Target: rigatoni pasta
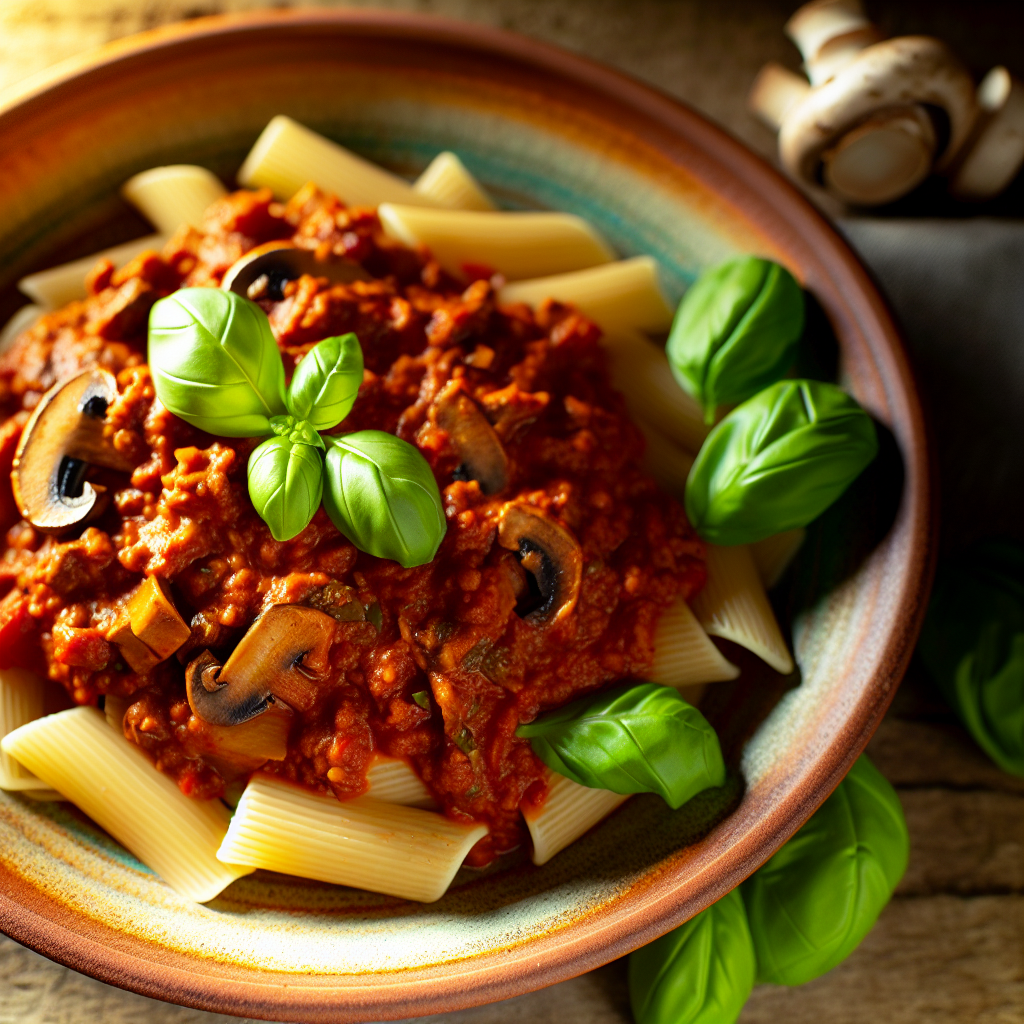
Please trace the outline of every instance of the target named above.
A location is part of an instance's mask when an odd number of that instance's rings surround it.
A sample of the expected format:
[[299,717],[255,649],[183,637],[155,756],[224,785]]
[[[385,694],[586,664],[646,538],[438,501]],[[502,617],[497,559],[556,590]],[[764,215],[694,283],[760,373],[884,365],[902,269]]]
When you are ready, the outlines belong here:
[[524,806],[523,815],[533,843],[532,859],[535,864],[542,865],[610,814],[629,797],[604,790],[585,787],[563,776],[551,773],[548,779],[548,794],[540,807]]
[[614,253],[587,222],[574,215],[548,212],[489,212],[429,209],[388,202],[379,205],[378,214],[382,227],[389,237],[410,247],[426,246],[442,268],[457,276],[464,276],[467,267],[476,267],[499,273],[510,280],[568,272],[612,262]]
[[726,547],[709,544],[707,550],[708,579],[705,587],[692,601],[693,610],[702,626],[709,634],[730,640],[751,651],[780,673],[788,674],[794,670],[794,664],[766,594],[749,548],[743,545]]
[[122,186],[121,195],[136,208],[161,234],[172,235],[183,223],[196,228],[201,227],[203,216],[208,207],[228,192],[218,178],[206,168],[193,165],[169,165],[150,169],[135,175]]
[[308,791],[267,775],[255,775],[245,789],[217,855],[227,863],[248,865],[430,903],[442,896],[473,845],[487,834],[486,826],[457,823],[437,813],[362,797],[343,802]]
[[34,326],[44,312],[42,307],[34,303],[22,306],[13,314],[0,331],[0,355],[8,348],[20,334]]
[[670,327],[673,314],[659,284],[657,263],[651,256],[638,256],[574,272],[514,282],[503,287],[497,295],[501,303],[522,302],[537,308],[546,298],[573,305],[605,331],[629,330],[655,333],[665,331]]
[[414,189],[409,183],[284,115],[278,115],[271,120],[257,140],[237,174],[238,184],[250,188],[270,188],[277,200],[287,200],[310,180],[321,189],[334,194],[349,206],[374,206],[383,202],[398,202],[410,205],[437,206],[436,200]]
[[[0,739],[24,725],[41,717],[44,712],[44,696],[41,679],[34,673],[19,668],[0,669]],[[11,791],[45,791],[51,787],[4,750],[0,749],[0,789]]]
[[101,712],[92,707],[79,707],[32,721],[6,736],[0,743],[3,750],[86,813],[144,863],[155,871],[181,896],[201,903],[212,899],[234,880],[250,872],[252,867],[219,861],[216,853],[227,831],[229,812],[219,800],[198,800],[187,798],[170,778],[155,770],[145,753],[109,726]]
[[377,753],[367,770],[366,777],[368,786],[367,795],[378,801],[425,809],[436,809],[436,803],[425,785],[408,763],[400,759],[386,757]]
[[492,211],[498,208],[467,169],[455,153],[446,151],[437,155],[412,185],[413,190],[435,201],[445,208],[484,211]]
[[739,669],[725,658],[715,645],[686,602],[681,597],[660,616],[655,633],[654,657],[649,680],[678,688],[733,679],[739,675]]

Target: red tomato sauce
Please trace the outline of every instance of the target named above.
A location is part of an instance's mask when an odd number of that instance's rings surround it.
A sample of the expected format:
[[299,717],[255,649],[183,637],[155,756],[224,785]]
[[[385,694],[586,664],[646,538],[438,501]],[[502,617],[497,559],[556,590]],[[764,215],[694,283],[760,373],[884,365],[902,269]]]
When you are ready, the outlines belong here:
[[[344,800],[365,792],[367,766],[375,751],[408,760],[449,817],[486,822],[491,831],[469,858],[478,866],[525,841],[520,804],[543,799],[545,768],[514,729],[549,708],[649,670],[656,618],[679,595],[689,598],[705,583],[704,550],[679,507],[639,468],[644,444],[608,379],[597,327],[566,306],[498,308],[491,280],[461,286],[428,257],[386,240],[373,210],[352,209],[308,186],[285,206],[265,192],[237,192],[210,208],[202,231],[184,227],[160,253],[145,253],[120,270],[101,261],[88,277],[88,298],[46,316],[0,358],[0,665],[34,668],[63,685],[76,703],[95,704],[105,693],[129,699],[124,732],[192,797],[215,798],[254,769],[251,761],[217,752],[210,727],[191,712],[185,693],[184,664],[207,648],[223,659],[262,611],[278,602],[313,605],[336,617],[329,677],[318,682],[313,706],[292,721],[287,757],[262,768]],[[357,551],[320,510],[299,537],[276,542],[248,499],[245,463],[257,440],[214,438],[172,416],[156,401],[146,361],[146,324],[151,304],[181,286],[218,285],[225,271],[253,246],[275,239],[360,262],[374,280],[338,286],[307,275],[285,286],[283,301],[263,302],[289,372],[318,339],[354,330],[364,351],[365,378],[351,415],[335,432],[381,428],[417,445],[437,475],[448,531],[432,563],[411,569]],[[60,537],[42,534],[20,518],[9,485],[10,461],[28,413],[53,384],[92,364],[116,375],[120,396],[106,412],[112,444],[136,467],[131,474],[95,471],[108,499],[100,516]],[[582,581],[574,611],[552,626],[517,612],[514,553],[496,543],[497,519],[508,502],[532,505],[573,533],[583,552]],[[161,577],[192,632],[182,649],[147,673],[134,674],[111,639],[129,596],[146,575]],[[436,417],[436,396],[454,380],[484,412],[509,456],[508,485],[491,497],[459,472],[460,460]]]

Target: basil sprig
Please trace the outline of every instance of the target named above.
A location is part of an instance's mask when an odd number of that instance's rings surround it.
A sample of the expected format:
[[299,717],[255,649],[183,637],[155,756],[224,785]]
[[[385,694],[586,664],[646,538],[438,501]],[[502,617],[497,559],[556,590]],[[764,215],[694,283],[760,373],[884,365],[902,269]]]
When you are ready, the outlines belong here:
[[845,959],[869,932],[906,870],[909,852],[908,831],[898,796],[879,771],[863,755],[824,804],[776,854],[740,887],[758,962],[757,983],[799,985],[818,977]]
[[941,565],[918,648],[925,667],[978,745],[1005,771],[1024,777],[1024,547],[1011,541],[986,541]]
[[[227,437],[268,437],[252,451],[247,467],[249,495],[276,540],[287,541],[306,529],[327,489],[333,498],[327,508],[335,522],[362,551],[397,560],[406,568],[432,559],[446,529],[438,487],[428,464],[416,448],[389,434],[371,431],[328,440],[372,464],[373,472],[358,472],[338,457],[324,459],[325,440],[320,431],[332,429],[350,413],[363,378],[362,350],[354,333],[319,341],[299,363],[287,390],[282,360],[265,313],[255,304],[227,290],[192,288],[180,290],[152,306],[149,329],[149,362],[157,397],[169,411],[202,430]],[[346,515],[338,514],[338,495],[342,495]],[[369,454],[360,450],[369,437]]]
[[649,792],[660,794],[674,810],[706,788],[724,785],[725,767],[716,733],[699,711],[687,703],[674,688],[658,684],[644,683],[621,687],[581,699],[517,728],[516,735],[530,740],[534,752],[552,770],[584,786],[625,794]]
[[379,557],[392,559],[407,567],[427,563],[433,558],[445,532],[446,526],[437,482],[430,468],[414,446],[390,434],[381,431],[367,430],[330,439],[326,457],[327,473],[324,504],[330,519],[357,547]]
[[784,531],[807,525],[832,504],[876,456],[878,445],[874,423],[853,398],[834,385],[808,380],[785,380],[772,385],[731,411],[710,433],[690,470],[685,491],[685,506],[688,519],[703,539],[721,545],[747,544]]
[[734,890],[679,927],[630,955],[628,974],[631,1007],[636,1024],[727,1024],[737,1019],[753,988],[756,971],[756,960],[745,909],[738,888]]
[[702,404],[707,422],[712,424],[717,406],[740,402],[783,377],[794,360],[804,324],[804,295],[790,272],[777,263],[752,256],[744,256],[726,262],[702,275],[688,290],[678,308],[665,350],[674,375],[681,386]]

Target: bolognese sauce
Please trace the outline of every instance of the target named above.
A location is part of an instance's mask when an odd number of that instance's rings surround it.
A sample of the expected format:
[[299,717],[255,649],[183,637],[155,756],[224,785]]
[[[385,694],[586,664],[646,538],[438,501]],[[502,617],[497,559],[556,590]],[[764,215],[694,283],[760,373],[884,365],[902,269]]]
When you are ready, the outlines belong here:
[[[546,769],[515,729],[544,711],[650,669],[657,616],[678,597],[689,598],[704,585],[704,550],[681,510],[640,468],[644,443],[608,379],[598,328],[568,306],[498,306],[488,268],[467,267],[468,286],[444,273],[428,255],[386,240],[373,210],[352,208],[308,185],[286,204],[274,203],[269,191],[233,193],[209,209],[202,231],[183,227],[160,253],[146,252],[119,270],[102,260],[89,275],[87,297],[45,317],[0,358],[0,527],[6,531],[0,563],[0,665],[41,670],[80,704],[96,704],[104,694],[129,700],[123,731],[192,797],[218,797],[258,767],[342,800],[362,794],[374,753],[407,760],[443,811],[455,820],[484,822],[490,830],[467,861],[480,866],[524,841],[521,804],[544,800]],[[257,300],[267,314],[289,374],[318,340],[354,331],[363,350],[364,380],[349,417],[332,432],[383,429],[417,446],[436,475],[448,529],[435,559],[414,569],[358,551],[320,509],[297,538],[278,543],[252,506],[246,487],[246,461],[259,439],[215,438],[171,415],[156,400],[146,361],[146,324],[152,303],[181,287],[218,286],[227,270],[252,248],[276,240],[361,265],[368,279],[338,285],[308,274],[266,290]],[[186,665],[205,650],[223,661],[266,610],[278,604],[308,606],[333,619],[327,671],[311,682],[308,705],[287,718],[287,756],[264,762],[218,740],[218,729],[193,713],[186,695]],[[54,384],[92,366],[115,377],[118,393],[105,412],[106,439],[130,471],[92,467],[89,478],[101,498],[90,521],[62,534],[43,533],[21,518],[9,482],[14,453],[31,411]],[[117,641],[131,596],[146,577],[158,579],[190,632],[174,655],[142,671],[130,667]],[[567,582],[570,593],[542,592],[544,573]],[[560,575],[562,558],[578,559],[573,571]]]

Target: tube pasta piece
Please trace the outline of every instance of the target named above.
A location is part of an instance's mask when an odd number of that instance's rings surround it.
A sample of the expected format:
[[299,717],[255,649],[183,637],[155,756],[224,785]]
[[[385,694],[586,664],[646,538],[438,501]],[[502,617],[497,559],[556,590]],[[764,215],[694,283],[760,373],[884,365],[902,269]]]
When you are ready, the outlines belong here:
[[665,436],[657,429],[642,421],[637,421],[636,425],[644,436],[646,442],[643,467],[655,480],[661,488],[681,501],[684,497],[686,481],[695,459],[690,453]]
[[18,336],[35,325],[44,313],[43,307],[33,303],[22,306],[14,313],[0,331],[0,354],[10,347]]
[[537,274],[548,275],[579,270],[611,262],[614,256],[608,246],[583,219],[569,214],[550,212],[487,212],[456,210],[433,210],[387,202],[380,205],[378,214],[386,235],[408,246],[425,245],[444,269],[457,276],[464,276],[466,266],[483,267],[499,273],[509,280],[520,280]]
[[374,799],[382,802],[425,809],[436,809],[436,803],[425,785],[408,763],[400,759],[376,754],[366,774],[369,789],[367,795]]
[[252,868],[218,861],[216,852],[227,831],[229,812],[219,800],[199,801],[183,795],[173,780],[156,769],[143,751],[108,726],[102,713],[92,707],[79,707],[32,721],[4,737],[1,747],[93,819],[183,897],[201,903],[212,899],[236,878],[251,872]]
[[387,803],[366,796],[342,802],[333,797],[316,794],[270,776],[255,775],[245,789],[218,854],[223,860],[424,902],[433,902],[443,895],[472,846],[488,832],[484,825],[462,825],[434,812]]
[[[0,669],[0,739],[22,726],[44,716],[44,697],[42,680],[34,673],[20,669]],[[17,760],[5,751],[0,751],[0,789],[11,791],[44,791],[50,788],[47,783],[37,777]]]
[[749,548],[744,545],[726,547],[710,544],[707,548],[708,579],[705,588],[692,601],[692,608],[699,622],[709,634],[730,640],[750,650],[777,671],[785,675],[793,671],[794,664],[767,597]]
[[205,168],[193,165],[169,165],[149,169],[133,176],[121,188],[121,195],[141,213],[161,233],[171,235],[184,223],[197,229],[201,227],[205,210],[228,192],[216,176]]
[[704,423],[703,412],[698,402],[680,387],[673,376],[664,351],[636,331],[618,331],[603,340],[609,359],[609,370],[612,383],[623,394],[629,411],[635,421],[649,424],[670,440],[694,454],[698,451],[711,428]]
[[648,678],[652,681],[680,689],[707,683],[730,680],[739,676],[739,669],[725,658],[710,638],[686,602],[679,597],[659,618],[654,636],[654,658]]
[[766,538],[750,545],[750,551],[765,589],[769,590],[776,586],[795,557],[806,538],[806,529],[796,528]]
[[533,863],[541,866],[610,814],[627,799],[628,795],[617,794],[606,790],[588,788],[558,774],[551,773],[548,780],[548,792],[545,801],[538,808],[524,807],[523,815],[533,843]]
[[40,789],[36,790],[27,790],[23,792],[25,796],[37,802],[63,802],[67,799],[61,794],[55,790],[51,789]]
[[504,287],[498,293],[498,301],[505,304],[521,302],[536,308],[545,298],[571,304],[606,331],[631,330],[650,332],[668,331],[672,323],[673,313],[659,285],[657,263],[651,256],[639,256],[569,273],[515,282]]
[[456,154],[446,151],[437,155],[412,186],[416,192],[429,198],[445,208],[484,211],[495,211],[497,207],[464,165]]
[[409,183],[284,115],[278,115],[271,119],[257,140],[237,174],[239,184],[248,188],[269,187],[280,201],[288,200],[307,182],[312,181],[322,190],[334,194],[349,206],[375,206],[386,201],[425,206],[437,206],[436,200],[414,189]]
[[104,699],[104,706],[103,711],[106,722],[118,733],[122,733],[124,716],[131,703],[131,699],[107,694]]
[[18,282],[19,290],[45,311],[49,311],[86,297],[85,277],[101,259],[110,259],[118,268],[147,250],[161,251],[167,239],[163,234],[152,234],[98,252],[89,256],[26,276]]

